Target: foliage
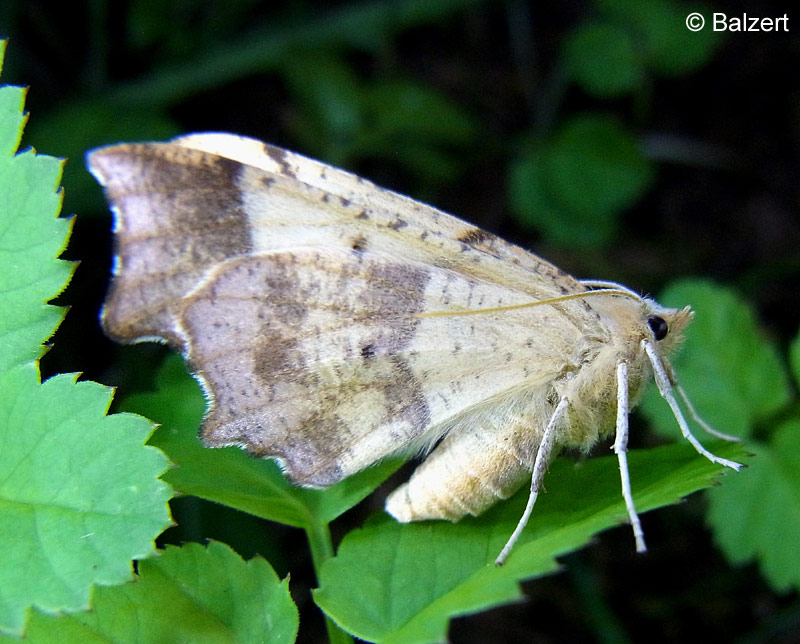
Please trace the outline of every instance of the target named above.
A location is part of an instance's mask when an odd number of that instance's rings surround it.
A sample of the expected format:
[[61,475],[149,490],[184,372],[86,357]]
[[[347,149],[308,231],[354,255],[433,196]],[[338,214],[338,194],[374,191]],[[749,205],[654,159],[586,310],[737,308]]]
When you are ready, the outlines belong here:
[[[194,543],[181,547],[168,547],[160,557],[140,562],[136,583],[94,588],[91,601],[92,610],[61,618],[37,611],[31,617],[24,640],[35,644],[75,642],[114,642],[144,644],[162,644],[166,641],[184,641],[199,644],[223,642],[293,643],[297,630],[297,611],[288,593],[288,579],[281,582],[267,562],[258,558],[245,562],[224,544],[211,543],[207,548]],[[10,643],[18,640],[0,635],[0,642]]]
[[[455,202],[497,231],[546,244],[541,254],[589,277],[613,276],[633,287],[659,287],[681,274],[715,272],[736,291],[708,281],[675,281],[658,300],[697,311],[675,370],[695,406],[716,428],[746,439],[742,446],[707,441],[715,453],[747,462],[744,472],[726,475],[682,444],[631,452],[633,491],[640,509],[660,507],[719,480],[706,499],[681,506],[682,516],[703,515],[718,550],[738,568],[719,573],[714,582],[789,594],[799,588],[798,548],[800,493],[796,392],[800,383],[800,341],[793,320],[780,329],[764,310],[774,279],[796,284],[796,264],[768,257],[757,267],[713,258],[725,230],[748,237],[728,213],[706,239],[680,229],[707,212],[676,216],[697,194],[653,202],[665,176],[663,161],[706,169],[723,159],[695,138],[709,123],[682,123],[677,141],[652,135],[663,100],[684,91],[695,102],[692,79],[713,64],[724,43],[711,29],[692,34],[683,26],[686,14],[707,8],[675,0],[593,0],[581,14],[555,8],[550,32],[528,34],[545,61],[532,71],[516,30],[530,22],[521,1],[498,6],[476,0],[374,0],[338,4],[323,12],[303,2],[252,21],[257,1],[163,3],[134,0],[110,18],[93,2],[88,62],[48,110],[35,111],[25,138],[71,160],[65,167],[68,204],[87,222],[103,211],[99,190],[78,161],[88,147],[120,140],[160,140],[188,130],[231,128],[349,167],[436,203]],[[68,347],[80,368],[110,354],[101,381],[121,383],[121,407],[159,422],[159,428],[132,412],[106,416],[111,391],[67,373],[40,383],[36,364],[64,311],[45,303],[62,291],[74,266],[55,259],[63,250],[70,220],[58,218],[60,162],[19,148],[24,90],[5,86],[0,92],[0,285],[5,297],[0,319],[0,482],[0,540],[7,554],[0,566],[0,629],[8,642],[24,631],[31,641],[292,641],[297,631],[297,608],[271,566],[259,556],[247,562],[221,543],[153,548],[153,540],[170,522],[165,503],[173,490],[182,496],[172,507],[227,508],[306,531],[317,577],[313,600],[329,618],[329,639],[347,641],[343,631],[371,641],[442,642],[453,618],[519,601],[521,580],[535,593],[569,553],[598,538],[605,545],[593,562],[609,568],[574,611],[611,615],[621,604],[654,606],[630,597],[604,605],[607,586],[619,576],[620,561],[607,553],[611,540],[631,551],[628,532],[598,533],[625,521],[614,458],[558,459],[545,479],[547,487],[518,548],[501,570],[489,564],[519,516],[525,493],[461,524],[399,525],[377,510],[362,523],[365,499],[399,464],[387,461],[326,491],[294,489],[271,462],[253,460],[237,449],[203,450],[194,436],[205,402],[176,355],[163,361],[148,348],[92,350],[82,333],[56,336],[49,360]],[[306,629],[305,565],[268,552],[277,542],[260,549],[278,569],[287,568]],[[681,438],[663,401],[651,390],[642,403],[643,416],[665,437]],[[652,552],[634,563],[638,573],[669,547],[649,536],[664,510],[645,519]],[[510,43],[479,30],[504,10]],[[671,617],[680,589],[659,595],[659,612]],[[208,538],[191,512],[181,520],[200,541]],[[243,515],[231,512],[231,534],[245,532]],[[260,545],[279,528],[255,523]],[[510,75],[497,60],[508,51],[517,67]],[[523,232],[500,218],[499,211],[510,211]],[[79,286],[106,270],[79,273]],[[710,178],[699,172],[695,190],[701,193]],[[724,585],[720,594],[743,614]],[[530,93],[519,92],[529,71]]]
[[[522,513],[528,492],[523,489],[513,500],[503,503],[476,519],[465,519],[457,525],[434,522],[400,525],[384,515],[374,517],[362,530],[351,532],[342,542],[337,556],[322,566],[319,589],[314,596],[320,606],[347,630],[368,641],[395,642],[440,642],[446,638],[448,618],[521,598],[519,582],[550,573],[558,568],[557,557],[588,543],[593,534],[624,521],[625,509],[620,497],[616,457],[610,456],[591,460],[578,467],[566,460],[559,460],[548,473],[547,486],[551,491],[535,509],[532,523],[504,566],[496,567],[492,563]],[[685,445],[632,454],[631,461],[638,506],[644,510],[675,502],[691,490],[709,485],[719,474],[719,469],[704,461]],[[739,450],[726,448],[717,451],[742,456]]]
[[574,116],[556,132],[546,145],[535,146],[513,165],[510,176],[510,198],[524,224],[538,228],[551,242],[563,245],[599,245],[607,243],[617,234],[619,213],[638,199],[652,182],[653,167],[640,151],[632,134],[613,118],[600,114]]
[[62,163],[55,158],[35,154],[33,150],[16,152],[25,118],[22,112],[24,89],[8,86],[0,88],[0,239],[0,291],[6,304],[0,314],[0,392],[0,452],[3,456],[0,462],[0,546],[4,553],[0,574],[0,630],[21,634],[29,606],[48,612],[70,612],[88,608],[91,584],[117,584],[131,578],[130,559],[148,557],[153,551],[153,540],[168,524],[168,487],[157,479],[168,463],[160,452],[142,444],[153,427],[144,419],[130,415],[104,416],[111,399],[110,389],[91,382],[76,382],[77,374],[62,374],[40,383],[38,361],[46,341],[53,333],[65,310],[45,304],[63,289],[73,270],[70,263],[56,259],[66,244],[71,221],[57,218],[61,198],[57,188]]
[[[691,304],[697,315],[684,350],[674,365],[685,389],[693,394],[693,404],[702,416],[724,432],[747,439],[747,449],[753,452],[747,468],[721,486],[710,491],[708,521],[720,546],[732,562],[743,563],[757,558],[766,578],[778,589],[800,588],[800,563],[797,559],[797,537],[800,533],[800,480],[798,464],[800,453],[800,420],[793,413],[788,374],[776,348],[759,330],[752,310],[733,292],[717,285],[694,281],[673,284],[660,300],[666,305]],[[643,405],[645,412],[662,434],[674,434],[674,420],[652,390]],[[792,346],[796,353],[800,335]]]
[[[655,160],[645,154],[632,123],[623,123],[599,113],[570,115],[555,131],[545,131],[525,140],[510,172],[509,201],[522,224],[537,228],[550,243],[563,246],[602,246],[617,238],[621,214],[640,199],[650,186],[655,170]],[[588,94],[599,99],[609,99],[632,95],[635,100],[644,101],[646,89],[654,76],[686,74],[706,64],[719,44],[719,34],[710,30],[694,34],[685,28],[684,20],[691,6],[664,0],[598,0],[595,13],[575,27],[564,39],[561,64],[568,78]]]

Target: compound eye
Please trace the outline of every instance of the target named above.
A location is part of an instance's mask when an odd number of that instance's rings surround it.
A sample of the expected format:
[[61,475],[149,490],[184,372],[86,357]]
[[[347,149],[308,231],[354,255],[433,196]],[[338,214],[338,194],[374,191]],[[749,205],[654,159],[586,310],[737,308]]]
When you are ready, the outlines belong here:
[[667,323],[661,316],[652,316],[647,319],[648,325],[653,333],[656,341],[660,341],[667,336],[669,328]]

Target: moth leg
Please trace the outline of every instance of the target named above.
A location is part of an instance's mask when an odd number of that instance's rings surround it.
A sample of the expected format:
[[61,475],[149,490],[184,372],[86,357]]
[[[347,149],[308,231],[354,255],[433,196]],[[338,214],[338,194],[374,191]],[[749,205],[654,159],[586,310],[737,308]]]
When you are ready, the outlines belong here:
[[696,411],[684,390],[679,384],[675,384],[675,388],[686,406],[692,419],[696,422],[709,434],[718,438],[731,442],[740,442],[740,438],[726,434],[717,430],[706,422]]
[[738,472],[741,468],[742,464],[726,459],[717,456],[705,449],[691,432],[679,406],[672,392],[672,386],[666,370],[651,344],[647,340],[642,340],[642,346],[647,354],[653,368],[654,377],[660,394],[669,404],[681,430],[683,436],[690,442],[697,452],[712,462],[731,468]]
[[553,413],[546,427],[540,444],[538,448],[531,478],[530,494],[524,511],[515,529],[495,561],[495,565],[502,566],[527,523],[529,519],[538,496],[542,480],[549,464],[556,433],[556,425],[563,415],[569,403],[566,397],[560,400]]
[[627,457],[627,450],[629,431],[629,397],[627,363],[623,361],[617,365],[617,404],[616,435],[613,449],[618,458],[620,472],[622,492],[630,522],[633,530],[637,552],[643,553],[647,550],[640,520],[634,504],[632,493]]

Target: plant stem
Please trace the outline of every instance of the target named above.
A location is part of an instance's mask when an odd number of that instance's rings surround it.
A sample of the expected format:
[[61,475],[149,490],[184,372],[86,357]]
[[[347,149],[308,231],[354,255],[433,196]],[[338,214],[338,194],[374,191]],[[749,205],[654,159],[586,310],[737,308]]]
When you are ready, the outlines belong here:
[[[334,554],[329,528],[327,523],[312,521],[306,531],[318,584],[322,564]],[[326,614],[325,616],[326,627],[330,644],[352,644],[353,640],[350,636],[339,628]]]
[[327,523],[312,520],[306,530],[315,571],[318,578],[321,565],[334,554],[330,533]]

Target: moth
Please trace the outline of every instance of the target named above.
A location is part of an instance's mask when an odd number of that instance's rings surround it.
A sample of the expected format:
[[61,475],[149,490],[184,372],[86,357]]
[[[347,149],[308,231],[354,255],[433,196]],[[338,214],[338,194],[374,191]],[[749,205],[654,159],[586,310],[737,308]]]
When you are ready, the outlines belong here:
[[693,313],[688,309],[668,309],[616,283],[576,279],[541,258],[448,214],[380,187],[360,177],[256,140],[227,134],[209,133],[184,136],[165,143],[122,144],[90,151],[87,166],[103,186],[115,214],[115,256],[112,285],[101,316],[106,333],[121,342],[162,340],[182,353],[205,392],[209,404],[199,435],[209,447],[237,445],[260,457],[277,459],[293,484],[319,488],[328,487],[394,453],[426,455],[411,477],[388,497],[385,509],[400,522],[478,515],[531,479],[527,509],[496,563],[502,564],[529,518],[549,462],[561,448],[585,450],[615,430],[623,496],[638,550],[646,548],[632,494],[627,465],[628,413],[652,377],[686,438],[707,459],[737,470],[740,464],[712,455],[694,437],[676,399],[675,391],[702,427],[727,439],[697,418],[668,361]]

